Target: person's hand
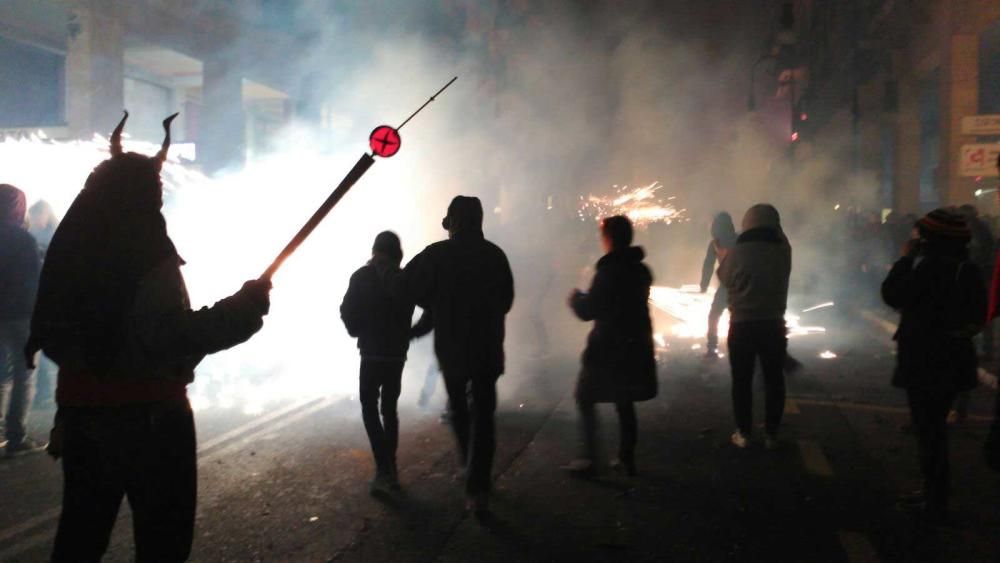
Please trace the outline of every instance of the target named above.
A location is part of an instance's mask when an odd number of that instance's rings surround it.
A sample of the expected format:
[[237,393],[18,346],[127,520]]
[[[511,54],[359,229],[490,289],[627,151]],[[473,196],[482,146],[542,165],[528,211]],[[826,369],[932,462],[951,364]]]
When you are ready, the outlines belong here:
[[572,308],[575,300],[579,298],[577,297],[582,294],[582,291],[576,288],[570,291],[567,298],[567,305]]
[[269,314],[270,302],[269,293],[273,286],[270,279],[258,279],[245,282],[237,294],[243,300],[258,313],[262,316]]
[[904,257],[915,257],[919,251],[921,246],[921,240],[917,238],[910,238],[904,245],[901,254]]

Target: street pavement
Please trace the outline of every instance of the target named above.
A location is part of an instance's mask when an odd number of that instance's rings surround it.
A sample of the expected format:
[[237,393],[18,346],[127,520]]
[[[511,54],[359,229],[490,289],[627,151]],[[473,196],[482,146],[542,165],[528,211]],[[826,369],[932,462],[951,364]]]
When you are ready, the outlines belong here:
[[[193,561],[1000,561],[1000,477],[985,466],[981,451],[995,390],[981,388],[974,391],[971,420],[952,429],[953,523],[933,528],[895,506],[895,496],[920,487],[914,439],[900,430],[908,420],[903,394],[888,385],[894,359],[887,326],[853,314],[849,319],[830,317],[827,334],[792,339],[790,347],[805,369],[790,377],[782,449],[767,452],[758,442],[740,451],[727,442],[733,429],[726,359],[705,360],[695,341],[674,340],[661,356],[659,397],[639,405],[638,477],[630,479],[609,471],[594,481],[577,480],[559,469],[577,453],[578,438],[572,390],[577,364],[571,353],[540,360],[513,359],[502,385],[492,518],[483,523],[463,513],[463,495],[449,429],[437,422],[438,409],[420,410],[413,404],[420,377],[405,381],[399,461],[404,492],[390,499],[375,499],[366,490],[373,469],[356,399],[349,397],[326,397],[277,405],[256,417],[218,409],[197,412],[200,443],[199,509]],[[0,462],[0,561],[41,561],[47,559],[58,513],[61,474],[57,463],[41,455]],[[133,555],[128,506],[124,504],[106,561],[129,561]],[[601,419],[609,458],[616,444],[617,425],[612,408],[604,408]],[[33,418],[40,434],[52,413],[41,412]],[[764,403],[759,391],[754,416],[761,421]]]

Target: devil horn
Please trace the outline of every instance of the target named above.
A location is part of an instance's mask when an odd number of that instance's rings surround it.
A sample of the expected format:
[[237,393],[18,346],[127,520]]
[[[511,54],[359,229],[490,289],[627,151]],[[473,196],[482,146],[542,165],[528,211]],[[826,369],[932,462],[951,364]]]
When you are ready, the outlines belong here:
[[171,143],[170,128],[172,122],[179,114],[179,112],[171,115],[164,119],[162,123],[165,132],[165,136],[160,150],[157,155],[158,159],[163,163],[167,157],[167,152]]
[[120,156],[123,152],[121,141],[121,135],[125,124],[130,114],[125,109],[123,117],[113,132],[110,139],[110,152],[112,156]]

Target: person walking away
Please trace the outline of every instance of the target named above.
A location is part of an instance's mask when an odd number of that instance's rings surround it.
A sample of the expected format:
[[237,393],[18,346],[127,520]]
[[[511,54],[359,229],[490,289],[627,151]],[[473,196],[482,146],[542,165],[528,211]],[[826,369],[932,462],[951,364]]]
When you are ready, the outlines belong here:
[[[56,229],[59,221],[51,205],[46,200],[39,200],[28,208],[29,231],[36,241],[42,261]],[[35,396],[33,404],[36,408],[48,406],[53,403],[56,366],[47,356],[41,354],[38,359],[35,380]]]
[[950,493],[950,477],[947,440],[947,418],[949,410],[958,393],[971,390],[976,385],[978,364],[973,338],[981,329],[986,317],[986,300],[981,271],[969,258],[967,246],[971,237],[970,229],[960,214],[948,209],[936,209],[917,222],[919,238],[911,240],[904,248],[903,255],[893,266],[882,285],[882,296],[885,302],[900,313],[899,327],[894,338],[897,343],[897,362],[891,384],[906,390],[908,402],[917,442],[924,487],[918,494],[902,499],[907,503],[919,506],[930,521],[941,522],[947,518]]
[[[731,249],[736,243],[737,234],[731,216],[725,212],[720,212],[714,218],[711,227],[711,233],[712,239],[709,243],[703,263],[700,287],[701,293],[706,293],[716,268],[716,264],[719,260],[719,253],[717,249]],[[724,286],[720,284],[715,293],[709,310],[706,357],[712,359],[718,359],[718,327],[721,316],[728,306],[728,294]]]
[[[504,371],[505,319],[513,304],[514,294],[513,276],[506,254],[483,236],[483,207],[477,197],[456,196],[450,204],[442,225],[448,232],[448,239],[429,245],[399,272],[383,259],[375,262],[383,281],[391,294],[432,309],[435,352],[444,378],[452,419],[452,428],[458,448],[460,465],[465,468],[466,507],[481,519],[489,515],[489,496],[492,485],[492,468],[495,446],[496,381]],[[472,399],[471,408],[465,392],[470,386]]]
[[31,368],[23,353],[29,334],[29,325],[40,273],[40,260],[36,241],[27,230],[25,194],[16,187],[0,183],[0,447],[4,447],[7,457],[45,450],[45,445],[34,440],[27,435],[27,423],[34,395],[36,370]]
[[379,282],[373,262],[377,260],[398,268],[403,256],[400,240],[395,233],[386,230],[376,236],[372,250],[372,260],[353,274],[340,309],[341,317],[349,334],[357,338],[361,357],[359,394],[364,425],[372,449],[375,465],[375,475],[369,486],[370,494],[385,494],[400,488],[396,459],[399,430],[397,405],[401,389],[402,374],[411,338],[415,336],[411,328],[415,304],[391,296]]
[[730,323],[728,342],[732,382],[732,397],[737,429],[731,437],[732,444],[740,448],[746,448],[752,436],[752,381],[756,360],[760,361],[765,384],[765,445],[769,450],[778,447],[778,433],[783,414],[785,397],[784,365],[787,357],[787,338],[784,318],[791,270],[791,247],[781,227],[779,212],[770,204],[757,204],[748,209],[742,220],[742,232],[732,250],[720,249],[721,261],[718,272],[721,283],[729,293]]
[[160,170],[169,146],[169,121],[165,121],[166,137],[159,153],[152,157],[121,151],[122,120],[111,136],[111,158],[96,166],[55,232],[44,263],[25,354],[30,357],[41,348],[58,366],[56,398],[58,409],[48,451],[62,462],[64,480],[62,506],[52,553],[52,562],[99,562],[107,548],[123,496],[128,499],[132,515],[136,562],[180,562],[189,558],[194,531],[197,489],[195,427],[185,387],[193,380],[195,367],[204,356],[244,342],[260,329],[269,307],[270,281],[247,281],[239,291],[210,307],[192,311],[181,273],[182,261],[168,235],[161,209],[163,196]]
[[626,216],[613,216],[603,220],[600,225],[600,237],[605,254],[597,263],[594,278],[588,291],[573,290],[569,297],[569,306],[580,320],[594,322],[582,358],[582,367],[578,377],[575,394],[580,416],[584,448],[582,456],[568,465],[567,470],[580,476],[591,477],[598,473],[600,452],[596,403],[614,403],[618,414],[620,431],[618,458],[612,462],[612,467],[621,467],[630,477],[637,474],[635,455],[638,431],[635,402],[650,400],[657,395],[656,363],[648,304],[652,273],[642,261],[646,254],[641,247],[632,246],[633,226]]

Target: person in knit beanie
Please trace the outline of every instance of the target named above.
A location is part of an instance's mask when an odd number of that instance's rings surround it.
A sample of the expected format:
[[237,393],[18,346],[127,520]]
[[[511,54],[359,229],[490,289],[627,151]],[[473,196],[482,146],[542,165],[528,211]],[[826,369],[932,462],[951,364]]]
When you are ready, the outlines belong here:
[[986,317],[986,293],[979,268],[969,260],[967,246],[971,237],[970,229],[957,210],[942,208],[929,213],[916,222],[917,236],[906,243],[900,259],[894,264],[881,286],[883,301],[900,313],[899,327],[894,337],[897,343],[897,363],[891,384],[906,391],[918,447],[919,461],[924,480],[923,489],[900,499],[904,505],[919,509],[928,522],[939,523],[947,519],[950,494],[950,476],[947,446],[947,416],[956,396],[976,386],[978,361],[972,337],[980,331]]

